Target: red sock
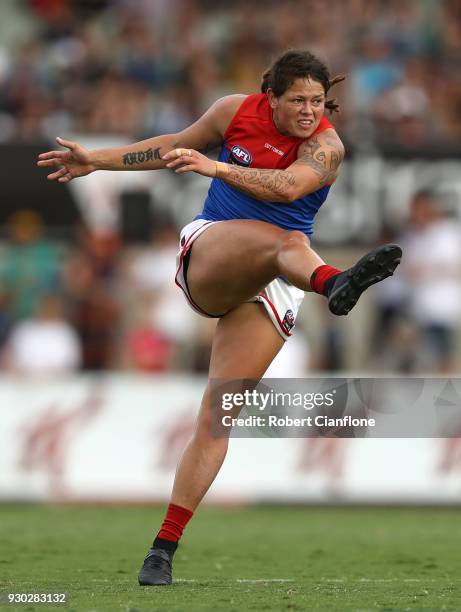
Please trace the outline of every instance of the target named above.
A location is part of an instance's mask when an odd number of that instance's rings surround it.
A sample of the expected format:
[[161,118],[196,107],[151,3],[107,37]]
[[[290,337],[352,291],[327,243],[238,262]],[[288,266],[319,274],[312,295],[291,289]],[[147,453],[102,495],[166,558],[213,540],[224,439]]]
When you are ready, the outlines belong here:
[[185,508],[173,504],[169,504],[165,518],[157,535],[158,538],[174,542],[178,542],[182,535],[183,531],[193,514],[193,512]]
[[333,277],[341,273],[341,271],[331,266],[325,264],[316,268],[312,274],[310,281],[310,285],[313,291],[320,294],[325,295],[325,285],[328,280]]

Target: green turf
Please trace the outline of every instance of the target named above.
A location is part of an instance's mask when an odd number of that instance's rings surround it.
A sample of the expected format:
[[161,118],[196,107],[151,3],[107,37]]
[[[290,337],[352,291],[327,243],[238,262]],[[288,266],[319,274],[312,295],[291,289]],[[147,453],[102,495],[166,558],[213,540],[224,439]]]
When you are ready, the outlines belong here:
[[[219,510],[203,508],[192,521],[175,560],[175,584],[171,587],[138,587],[136,575],[152,534],[162,515],[161,510],[148,508],[0,506],[0,583],[3,601],[1,610],[68,610],[109,612],[114,611],[185,610],[285,610],[332,611],[461,610],[461,516],[457,510],[261,508]],[[8,605],[4,598],[7,592],[67,592],[68,605]]]

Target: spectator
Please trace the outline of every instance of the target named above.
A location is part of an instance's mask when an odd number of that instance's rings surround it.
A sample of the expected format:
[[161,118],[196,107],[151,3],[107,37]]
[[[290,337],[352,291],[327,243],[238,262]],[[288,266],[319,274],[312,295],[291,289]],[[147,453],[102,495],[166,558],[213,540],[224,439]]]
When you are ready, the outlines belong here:
[[124,354],[124,360],[123,365],[127,368],[145,372],[166,372],[172,369],[172,360],[174,352],[174,345],[165,333],[160,329],[155,328],[152,324],[151,320],[151,305],[149,297],[146,296],[140,299],[139,313],[134,322],[131,326],[124,340],[122,350]]
[[409,145],[414,146],[425,144],[432,135],[432,129],[430,106],[430,100],[425,90],[425,66],[423,62],[414,59],[407,64],[403,78],[397,85],[384,93],[376,103],[374,112],[376,121],[382,137],[398,145],[405,147]]
[[353,83],[355,90],[355,97],[357,106],[364,112],[368,112],[372,110],[375,99],[388,89],[396,85],[400,78],[400,70],[396,62],[392,57],[392,48],[390,42],[386,37],[374,35],[367,38],[364,42],[357,62],[352,73],[353,77]]
[[[388,284],[388,313],[393,315],[387,322],[387,340],[393,347],[394,364],[402,371],[411,372],[432,370],[442,374],[449,374],[455,370],[456,341],[461,311],[461,229],[455,221],[448,219],[435,195],[423,190],[413,197],[407,227],[399,240],[404,252],[399,278]],[[378,347],[382,354],[385,348],[381,342]]]
[[80,246],[74,251],[66,262],[64,274],[66,295],[70,305],[70,319],[78,333],[82,347],[82,368],[86,370],[100,370],[108,368],[113,364],[116,343],[119,338],[120,306],[117,299],[119,287],[118,256],[120,244],[117,236],[110,234],[96,235],[85,232],[80,233]]
[[45,295],[39,302],[36,313],[32,318],[23,320],[13,327],[5,352],[4,359],[6,368],[15,373],[30,375],[53,375],[75,372],[80,364],[81,356],[80,344],[76,332],[64,318],[62,298],[57,295]]
[[11,317],[16,320],[30,317],[36,312],[43,293],[48,292],[59,291],[61,285],[60,270],[61,250],[56,243],[46,238],[43,233],[43,222],[38,213],[30,210],[19,210],[8,220],[8,228],[10,239],[0,265],[0,282],[7,300]]

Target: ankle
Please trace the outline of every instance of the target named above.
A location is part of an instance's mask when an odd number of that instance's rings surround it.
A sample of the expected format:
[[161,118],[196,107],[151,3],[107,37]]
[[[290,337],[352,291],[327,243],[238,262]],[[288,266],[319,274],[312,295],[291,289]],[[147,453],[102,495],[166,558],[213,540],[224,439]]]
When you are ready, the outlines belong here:
[[178,546],[178,542],[173,541],[161,538],[157,536],[153,542],[152,548],[165,550],[172,558]]
[[163,543],[168,542],[177,547],[177,543],[181,539],[184,529],[191,518],[192,518],[193,512],[186,508],[170,503],[167,509],[165,518],[154,542],[154,547],[158,545],[157,547],[166,549],[174,547]]
[[328,296],[330,290],[332,285],[334,277],[341,273],[341,270],[335,268],[326,264],[323,264],[315,269],[311,276],[310,281],[310,286],[313,291],[322,295]]

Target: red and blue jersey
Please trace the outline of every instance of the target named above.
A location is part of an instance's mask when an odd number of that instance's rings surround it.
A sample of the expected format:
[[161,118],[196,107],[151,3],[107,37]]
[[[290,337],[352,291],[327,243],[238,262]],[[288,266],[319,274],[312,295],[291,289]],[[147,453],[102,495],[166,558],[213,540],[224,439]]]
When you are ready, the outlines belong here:
[[[270,105],[266,94],[253,94],[246,98],[231,121],[224,135],[224,141],[218,160],[246,167],[266,169],[285,169],[297,159],[298,148],[305,139],[282,135],[275,126]],[[216,178],[212,180],[203,211],[195,218],[215,221],[237,219],[254,219],[268,222],[287,230],[299,230],[311,237],[314,218],[320,207],[326,199],[331,185],[327,185],[290,203],[283,203],[259,200],[238,190],[221,180]],[[323,116],[314,135],[334,126]]]

